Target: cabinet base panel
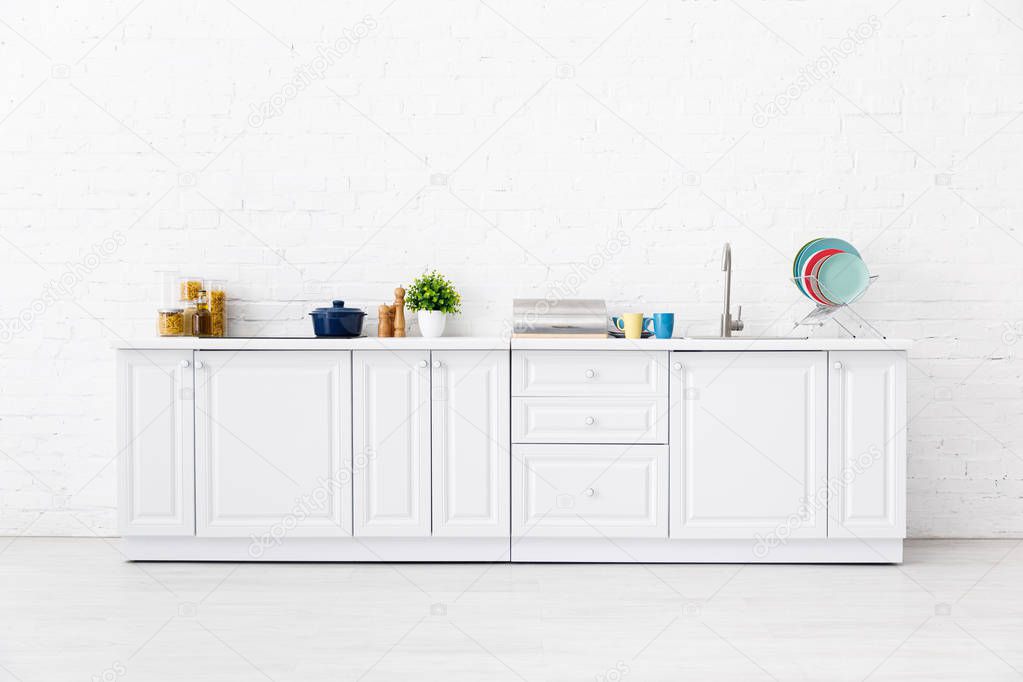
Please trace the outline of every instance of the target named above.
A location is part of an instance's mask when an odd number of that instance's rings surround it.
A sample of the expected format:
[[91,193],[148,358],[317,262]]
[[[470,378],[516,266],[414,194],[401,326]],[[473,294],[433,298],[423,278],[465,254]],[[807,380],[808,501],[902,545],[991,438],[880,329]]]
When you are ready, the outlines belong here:
[[848,563],[897,564],[903,561],[903,539],[833,539],[793,540],[769,548],[752,540],[705,540],[554,538],[426,538],[286,538],[273,545],[256,544],[245,538],[152,537],[122,537],[121,552],[131,561],[187,561],[378,562],[500,562],[535,563]]
[[255,542],[248,538],[173,537],[131,536],[121,538],[120,550],[128,560],[138,561],[323,562],[508,562],[510,540],[505,538],[282,538],[278,543],[270,544]]
[[516,562],[601,563],[859,563],[886,564],[901,563],[903,558],[903,539],[811,539],[791,540],[770,547],[756,540],[732,539],[721,540],[703,539],[682,540],[621,538],[588,538],[582,539],[521,537],[512,540],[512,560]]

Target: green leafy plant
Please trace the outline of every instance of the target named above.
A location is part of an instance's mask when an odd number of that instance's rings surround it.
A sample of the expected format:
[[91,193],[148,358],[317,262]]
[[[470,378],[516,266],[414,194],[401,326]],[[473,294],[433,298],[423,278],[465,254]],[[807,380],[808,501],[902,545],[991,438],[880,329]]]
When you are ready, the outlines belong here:
[[461,309],[461,298],[451,282],[435,270],[417,277],[406,293],[405,304],[410,311],[426,310],[431,311],[439,311],[449,314],[459,313]]

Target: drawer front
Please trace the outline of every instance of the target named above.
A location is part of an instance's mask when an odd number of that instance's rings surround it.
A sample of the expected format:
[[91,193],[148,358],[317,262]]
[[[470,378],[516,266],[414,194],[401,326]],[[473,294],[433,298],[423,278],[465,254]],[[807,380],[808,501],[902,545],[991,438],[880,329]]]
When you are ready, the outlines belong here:
[[513,399],[513,443],[584,443],[629,444],[642,443],[667,444],[668,427],[667,396],[622,398],[610,397],[521,397]]
[[666,446],[554,445],[514,445],[513,450],[513,535],[536,537],[668,537],[668,450]]
[[513,352],[513,395],[524,396],[619,396],[666,395],[668,379],[668,351],[517,351]]

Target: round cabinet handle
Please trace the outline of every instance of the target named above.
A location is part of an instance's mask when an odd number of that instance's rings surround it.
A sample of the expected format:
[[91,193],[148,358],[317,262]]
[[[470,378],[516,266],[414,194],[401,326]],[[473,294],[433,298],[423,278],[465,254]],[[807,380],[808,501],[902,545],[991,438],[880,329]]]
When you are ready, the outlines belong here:
[[440,368],[442,365],[443,364],[439,361],[434,361],[433,363],[433,367],[436,368]]
[[834,369],[838,370],[842,369],[843,366],[841,362],[836,362],[832,365]]
[[585,419],[585,423],[588,425],[592,425],[596,422],[595,421],[594,417],[588,415]]
[[187,368],[190,366],[190,362],[187,360],[181,360],[180,363],[180,367],[183,368]]
[[426,360],[422,360],[418,362],[418,366],[424,368],[428,366],[428,362]]
[[587,497],[591,497],[595,496],[596,493],[595,489],[591,487],[583,491],[583,495]]
[[202,361],[197,360],[195,363],[195,369],[197,370],[201,370],[205,367]]
[[585,374],[586,378],[594,378],[596,372],[592,369],[586,369]]
[[682,369],[682,364],[680,363],[674,363],[673,365],[673,369],[677,371],[683,370]]

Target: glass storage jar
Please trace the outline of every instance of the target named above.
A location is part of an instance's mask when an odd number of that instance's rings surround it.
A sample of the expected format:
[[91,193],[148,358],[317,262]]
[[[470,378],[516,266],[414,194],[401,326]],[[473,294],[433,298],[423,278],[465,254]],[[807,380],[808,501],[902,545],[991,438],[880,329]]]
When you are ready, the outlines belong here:
[[184,335],[184,311],[180,308],[162,308],[158,310],[158,327],[157,331],[160,336],[180,336]]
[[206,288],[211,319],[211,336],[216,337],[225,337],[226,329],[226,290],[224,280],[218,280],[214,279],[207,281]]
[[204,288],[202,278],[193,276],[183,276],[178,278],[179,290],[179,301],[195,302],[198,298],[199,292]]
[[200,292],[203,288],[203,283],[202,278],[194,276],[182,276],[178,278],[178,286],[179,306],[183,309],[184,321],[184,335],[190,336],[194,335],[193,324],[196,311],[196,302]]

